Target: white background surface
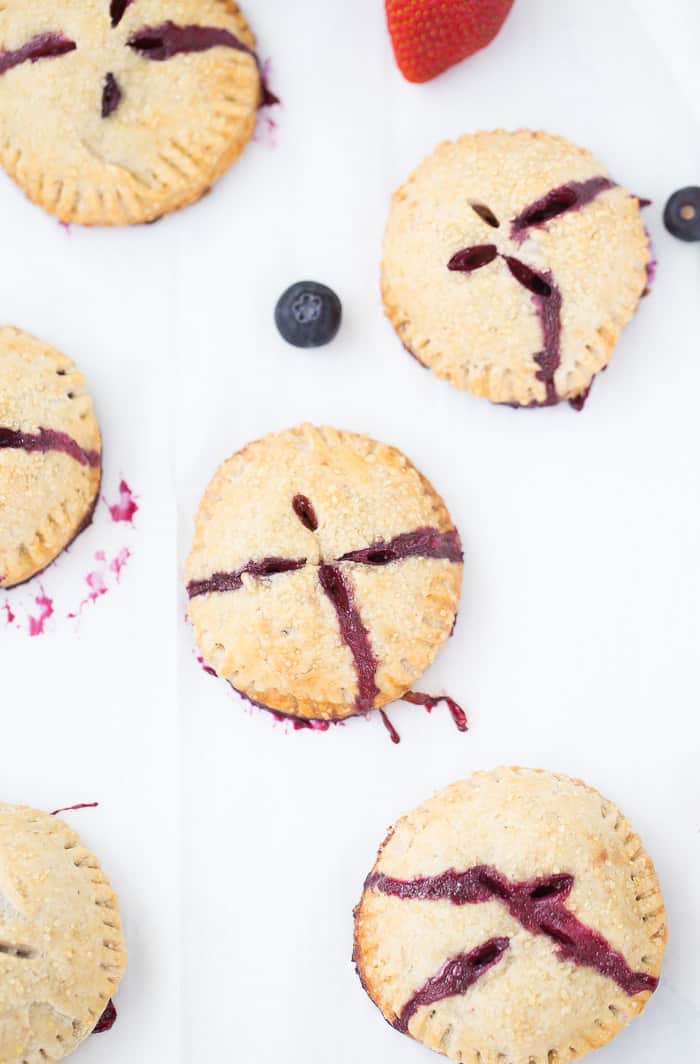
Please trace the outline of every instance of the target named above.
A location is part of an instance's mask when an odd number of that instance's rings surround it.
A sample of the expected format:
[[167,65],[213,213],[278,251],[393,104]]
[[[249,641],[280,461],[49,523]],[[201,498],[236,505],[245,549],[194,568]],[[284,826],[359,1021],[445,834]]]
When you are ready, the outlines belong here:
[[[44,337],[74,357],[88,377],[105,433],[105,492],[125,474],[141,502],[134,529],[112,525],[103,506],[92,529],[41,580],[58,605],[46,635],[31,640],[24,629],[37,585],[9,593],[21,629],[0,626],[4,798],[48,808],[99,798],[100,809],[70,816],[103,861],[122,897],[131,966],[118,997],[121,1018],[111,1034],[91,1038],[76,1056],[85,1063],[195,1061],[420,1064],[436,1057],[390,1030],[365,997],[351,968],[351,912],[384,831],[397,816],[472,769],[513,762],[581,775],[624,808],[654,858],[666,897],[671,935],[661,986],[641,1019],[597,1056],[602,1064],[692,1063],[700,1053],[700,860],[698,623],[700,619],[698,444],[700,247],[673,242],[660,225],[663,202],[674,188],[700,181],[700,98],[696,51],[700,18],[693,0],[592,2],[521,0],[493,46],[428,86],[411,87],[395,72],[378,0],[248,0],[246,8],[283,100],[275,148],[257,142],[202,204],[153,227],[113,232],[64,231],[0,179],[2,317]],[[196,504],[217,463],[250,439],[308,419],[366,432],[403,448],[444,494],[467,549],[464,590],[457,632],[419,689],[450,692],[469,709],[472,730],[460,736],[447,715],[401,704],[389,712],[404,741],[393,747],[378,717],[324,733],[294,733],[244,704],[197,666],[179,584]],[[631,191],[655,200],[646,215],[660,261],[658,280],[580,416],[567,407],[519,413],[460,395],[408,359],[381,313],[376,277],[389,194],[438,141],[473,129],[541,127],[590,147]],[[333,285],[344,300],[345,325],[333,346],[307,354],[288,348],[274,332],[271,309],[285,286],[307,276]],[[119,586],[69,622],[95,551],[128,544],[134,554]]]

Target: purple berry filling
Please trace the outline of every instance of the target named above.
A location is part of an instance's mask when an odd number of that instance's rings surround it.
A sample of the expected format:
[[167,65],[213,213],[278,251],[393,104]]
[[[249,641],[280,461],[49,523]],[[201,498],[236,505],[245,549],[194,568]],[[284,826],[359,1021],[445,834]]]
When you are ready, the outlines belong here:
[[549,296],[532,295],[532,299],[539,317],[544,343],[543,351],[534,356],[540,368],[536,375],[537,379],[544,383],[546,388],[546,405],[554,405],[560,401],[556,390],[555,375],[561,361],[561,295],[553,280],[552,275],[548,274],[551,291]]
[[123,96],[119,83],[113,73],[109,72],[106,76],[103,90],[101,110],[101,114],[103,119],[107,118],[116,111],[120,104]]
[[491,968],[498,964],[509,947],[511,941],[506,937],[491,939],[468,953],[458,955],[447,961],[439,973],[428,980],[405,1005],[392,1025],[402,1033],[407,1033],[410,1021],[420,1007],[429,1006],[450,997],[464,995],[471,986]]
[[568,400],[570,407],[580,413],[584,408],[590,394],[595,378],[595,374],[590,383],[586,389],[578,395]]
[[60,808],[51,812],[50,816],[56,816],[66,812],[76,811],[91,808],[97,808],[99,804],[98,802],[91,802],[89,803],[80,803],[66,807]]
[[261,95],[260,106],[261,108],[274,106],[281,102],[278,96],[272,92],[268,85],[259,63],[257,56],[255,56],[258,66],[261,71]]
[[318,527],[318,520],[313,505],[307,497],[301,494],[297,494],[292,501],[292,506],[297,516],[304,526],[310,531],[316,531]]
[[243,586],[242,578],[245,573],[254,577],[261,578],[301,569],[306,565],[306,559],[295,560],[273,557],[269,557],[258,561],[252,561],[234,572],[218,572],[206,579],[198,581],[192,581],[188,584],[187,591],[190,599],[206,594],[226,592],[238,590]]
[[458,563],[463,562],[463,552],[460,538],[456,529],[444,533],[429,527],[423,527],[410,532],[400,534],[388,542],[378,541],[368,547],[348,553],[337,559],[342,562],[347,561],[379,566],[410,557],[419,557],[443,559]]
[[529,290],[540,322],[544,347],[542,351],[533,357],[540,367],[535,377],[546,385],[546,399],[543,405],[554,405],[559,402],[554,379],[561,360],[561,294],[555,283],[551,273],[539,274],[518,259],[508,256],[506,260],[509,270],[518,282]]
[[33,38],[17,50],[0,52],[0,75],[17,66],[27,61],[35,62],[41,59],[59,57],[75,50],[77,46],[75,42],[67,38],[62,33],[44,33]]
[[471,272],[489,264],[497,258],[499,253],[497,247],[491,244],[479,245],[463,249],[454,254],[448,263],[447,268],[452,271]]
[[546,297],[550,295],[552,290],[550,285],[544,277],[536,272],[520,260],[506,255],[505,260],[512,275],[518,282],[529,290],[532,294]]
[[110,15],[112,27],[116,27],[122,19],[127,9],[133,0],[111,0],[110,5]]
[[530,205],[511,222],[511,237],[519,243],[526,239],[528,229],[541,227],[553,219],[572,210],[578,210],[592,201],[603,192],[616,187],[615,183],[604,177],[595,177],[582,182],[572,182],[552,190],[539,200]]
[[341,637],[351,651],[357,675],[358,687],[356,706],[358,713],[371,709],[378,690],[375,683],[375,679],[378,663],[374,655],[368,631],[363,625],[360,613],[355,602],[352,588],[339,568],[331,565],[322,565],[319,570],[319,581],[324,592],[334,606],[338,620]]
[[399,744],[401,741],[400,735],[395,728],[384,709],[380,709],[379,711],[381,719],[391,739],[392,743]]
[[536,307],[540,321],[544,344],[544,350],[533,357],[541,368],[536,374],[537,379],[544,383],[546,388],[546,405],[554,405],[560,401],[556,390],[555,375],[561,361],[561,295],[549,273],[549,276],[552,287],[550,297],[544,297],[533,295],[532,299]]
[[574,885],[574,876],[564,873],[522,882],[511,882],[495,868],[481,864],[461,873],[451,869],[439,875],[403,881],[375,872],[368,877],[366,888],[375,889],[387,895],[405,899],[448,900],[454,905],[477,904],[495,900],[501,902],[515,920],[531,934],[548,936],[557,946],[556,957],[581,966],[588,967],[611,979],[629,996],[656,989],[658,979],[646,973],[632,971],[622,955],[611,947],[605,938],[582,923],[564,904]]
[[81,448],[73,438],[64,433],[42,428],[35,434],[24,433],[6,428],[0,428],[0,449],[5,448],[23,450],[28,453],[37,452],[47,453],[52,451],[64,453],[82,465],[95,468],[100,466],[100,456],[98,452]]
[[[540,367],[535,377],[546,385],[546,397],[544,403],[532,405],[555,405],[559,400],[553,380],[561,359],[561,295],[550,273],[540,274],[519,259],[502,255],[512,276],[530,292],[541,326],[544,345],[543,351],[533,357]],[[480,245],[457,252],[448,263],[448,269],[453,271],[470,272],[490,263],[500,254],[494,245]]]
[[132,35],[127,42],[128,46],[146,58],[153,61],[166,61],[177,55],[205,51],[218,46],[234,49],[249,55],[254,59],[260,74],[262,87],[260,106],[270,106],[279,102],[278,98],[271,92],[265,82],[260,62],[256,53],[248,46],[228,31],[222,28],[193,25],[177,25],[170,20],[153,27],[145,27]]
[[[289,713],[284,713],[254,699],[231,684],[236,693],[254,707],[269,713],[279,722],[291,722],[295,731],[308,730],[326,732],[333,725],[344,725],[345,719],[334,720],[299,717]],[[399,700],[423,706],[430,712],[442,701],[446,702],[451,711],[452,716],[459,731],[465,732],[469,729],[466,715],[456,702],[446,696],[433,697],[413,692],[409,692]],[[400,744],[401,738],[384,709],[380,708],[378,712],[393,744]],[[212,677],[218,677],[216,671],[205,663],[201,656],[196,659],[203,670]],[[11,623],[12,617],[7,623]]]
[[111,999],[108,1004],[93,1031],[94,1034],[110,1031],[117,1019],[117,1011]]
[[401,700],[411,704],[423,706],[430,712],[442,702],[446,704],[458,730],[465,733],[468,729],[468,719],[466,714],[462,708],[451,698],[447,696],[432,696],[418,692],[409,691],[402,696]]
[[249,53],[250,49],[226,29],[194,25],[177,25],[170,20],[159,25],[153,27],[147,26],[131,35],[127,43],[133,50],[154,61],[166,61],[179,54],[202,52],[217,46],[227,47]]
[[487,224],[493,228],[500,228],[500,223],[498,219],[487,205],[476,203],[472,203],[471,206],[477,215]]

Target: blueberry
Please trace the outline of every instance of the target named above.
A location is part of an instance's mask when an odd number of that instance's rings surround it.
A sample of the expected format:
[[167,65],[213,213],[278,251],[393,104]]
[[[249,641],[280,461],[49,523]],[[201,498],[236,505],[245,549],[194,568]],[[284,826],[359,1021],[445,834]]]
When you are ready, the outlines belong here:
[[700,241],[700,187],[690,186],[674,193],[667,202],[664,213],[664,223],[668,231],[677,238],[689,242]]
[[341,323],[342,309],[338,296],[328,287],[312,281],[297,282],[286,290],[280,298],[275,309],[275,320],[277,328],[284,339],[292,345],[303,348],[319,347],[328,343],[336,336]]

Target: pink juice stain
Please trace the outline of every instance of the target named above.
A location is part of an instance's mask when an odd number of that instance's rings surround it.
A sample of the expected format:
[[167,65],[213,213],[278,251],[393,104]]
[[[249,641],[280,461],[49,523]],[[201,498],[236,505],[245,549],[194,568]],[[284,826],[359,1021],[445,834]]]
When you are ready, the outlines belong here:
[[35,637],[45,633],[45,624],[51,617],[54,613],[53,600],[46,595],[43,586],[40,586],[40,594],[34,599],[39,608],[39,615],[36,617],[30,615],[28,618],[28,629],[30,637]]
[[[276,722],[292,725],[294,731],[310,730],[321,732],[327,732],[331,725],[331,721],[323,720],[309,720],[297,717],[287,716],[252,700],[241,691],[236,692],[255,709],[261,709],[270,714]],[[218,678],[218,674],[212,666],[208,665],[202,655],[197,655],[196,659],[202,670],[211,677]]]
[[319,732],[327,732],[330,728],[331,722],[327,720],[309,720],[305,721],[300,719],[295,719],[293,722],[294,731],[305,730],[309,730]]
[[70,223],[64,221],[60,221],[58,223],[68,237],[72,236],[72,228]]
[[120,581],[121,573],[128,562],[132,555],[128,548],[124,547],[109,563],[109,569],[115,576],[118,583]]
[[270,115],[264,111],[259,113],[252,141],[272,150],[277,147],[277,136],[278,122]]
[[330,729],[331,724],[340,725],[345,722],[316,719],[308,719],[286,715],[274,710],[270,710],[263,706],[258,706],[269,712],[277,723],[284,724],[291,724],[294,731],[307,731],[326,732]]
[[272,61],[268,58],[261,65],[261,74],[262,82],[265,88],[265,101],[258,112],[258,117],[253,137],[253,141],[271,149],[277,148],[276,136],[279,122],[270,114],[270,108],[281,103],[275,95],[270,93],[269,87],[272,74]]
[[[270,714],[277,723],[291,724],[294,731],[310,731],[325,732],[329,730],[332,722],[327,720],[311,720],[285,715],[252,700],[241,691],[236,692],[255,709],[261,709]],[[197,655],[196,660],[204,672],[211,677],[218,678],[218,674],[212,666],[208,665],[202,655]],[[334,723],[344,723],[339,721]]]
[[262,107],[267,108],[277,105],[281,105],[281,101],[277,95],[271,90],[270,85],[273,75],[273,66],[271,58],[267,57],[260,65],[261,80],[263,85],[263,100]]
[[110,588],[109,581],[110,574],[114,576],[118,584],[120,582],[121,574],[132,555],[128,548],[124,547],[110,560],[104,551],[100,551],[95,554],[95,559],[101,565],[87,574],[85,579],[88,589],[88,594],[80,603],[77,610],[68,614],[69,619],[75,619],[80,616],[87,605],[95,602],[109,592]]
[[3,604],[2,609],[5,614],[6,620],[6,624],[10,625],[14,622],[15,616],[8,601]]
[[113,522],[118,523],[122,522],[132,524],[135,515],[139,509],[134,493],[126,481],[122,479],[119,485],[119,498],[116,503],[110,504],[105,498],[104,500],[109,510]]
[[86,581],[90,590],[89,591],[88,600],[93,602],[103,595],[107,593],[108,590],[103,573],[98,570],[87,574]]

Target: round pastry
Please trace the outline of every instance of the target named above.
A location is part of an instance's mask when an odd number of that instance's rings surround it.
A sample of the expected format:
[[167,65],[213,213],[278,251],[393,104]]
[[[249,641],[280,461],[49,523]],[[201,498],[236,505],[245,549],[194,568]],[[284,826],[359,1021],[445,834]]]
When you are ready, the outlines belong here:
[[647,269],[652,257],[638,199],[611,181],[604,167],[590,153],[562,139],[541,132],[481,132],[439,146],[394,196],[385,239],[382,284],[386,312],[406,348],[423,364],[460,389],[496,402],[520,406],[552,405],[564,399],[581,408],[596,374],[608,364],[623,326],[630,320],[647,286]]
[[400,820],[385,840],[356,911],[354,960],[366,991],[393,1027],[456,1061],[519,1064],[566,1064],[607,1043],[642,1009],[657,986],[666,939],[664,902],[652,863],[627,820],[613,804],[578,780],[531,769],[504,768],[476,774],[450,787]]
[[5,1064],[30,1064],[63,1059],[96,1029],[104,1029],[115,1015],[111,1001],[126,968],[126,955],[117,898],[95,857],[82,844],[76,833],[56,817],[29,808],[0,803],[0,856],[2,904],[0,908],[0,1063]]
[[0,162],[32,200],[64,221],[92,225],[116,225],[150,221],[199,199],[236,159],[253,133],[259,104],[274,100],[264,90],[253,35],[234,0],[55,0],[51,3],[8,0],[0,6]]
[[39,340],[13,327],[0,327],[0,589],[24,582],[48,566],[90,522],[99,492],[101,469],[101,447],[99,427],[84,378],[68,358]]
[[401,451],[361,435],[305,424],[248,445],[221,466],[205,493],[196,518],[194,543],[186,571],[190,618],[204,659],[249,700],[280,713],[310,720],[334,720],[384,705],[406,693],[433,660],[454,626],[462,573],[461,541],[441,498]]

